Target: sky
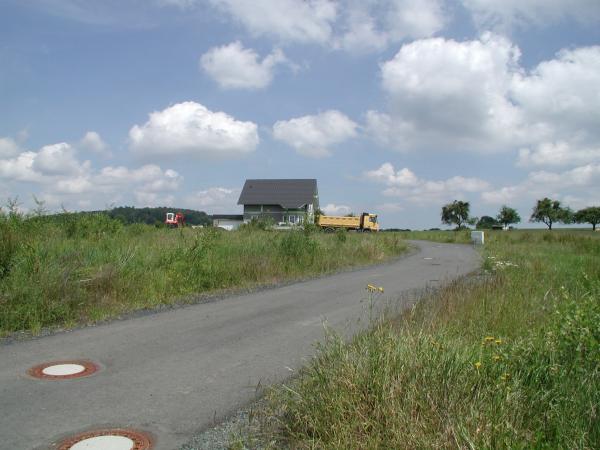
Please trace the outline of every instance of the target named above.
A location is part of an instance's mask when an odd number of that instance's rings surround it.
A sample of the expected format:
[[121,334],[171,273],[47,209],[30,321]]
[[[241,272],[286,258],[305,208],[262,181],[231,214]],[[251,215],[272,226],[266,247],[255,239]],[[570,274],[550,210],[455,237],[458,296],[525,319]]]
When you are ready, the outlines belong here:
[[417,229],[439,227],[441,206],[456,199],[470,201],[472,216],[496,215],[503,204],[518,209],[525,227],[536,200],[548,196],[576,209],[600,204],[600,0],[32,0],[0,0],[0,202],[17,197],[23,211],[34,209],[36,198],[49,211],[95,210],[115,206],[168,206],[231,214],[242,212],[236,201],[246,178],[317,178],[321,207],[327,214],[377,212],[382,226]]

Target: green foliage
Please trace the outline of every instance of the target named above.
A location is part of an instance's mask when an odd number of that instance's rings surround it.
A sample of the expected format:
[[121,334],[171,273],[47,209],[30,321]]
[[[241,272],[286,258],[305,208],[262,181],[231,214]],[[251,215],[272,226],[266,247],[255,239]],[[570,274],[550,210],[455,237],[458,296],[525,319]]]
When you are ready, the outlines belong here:
[[262,224],[252,225],[239,232],[228,232],[211,227],[171,229],[138,223],[127,226],[106,214],[63,214],[50,216],[30,217],[7,213],[0,216],[0,335],[21,330],[37,332],[43,327],[66,326],[97,321],[137,309],[194,300],[198,294],[269,284],[332,272],[341,268],[382,261],[406,250],[404,242],[395,235],[381,235],[365,236],[359,233],[348,234],[347,243],[340,243],[334,235],[297,231],[279,232],[261,230]]
[[272,218],[268,217],[253,217],[251,220],[240,225],[239,230],[242,231],[246,231],[250,232],[255,231],[261,231],[272,230],[275,224],[275,222]]
[[13,263],[14,257],[22,244],[22,240],[18,228],[22,221],[17,217],[12,217],[0,214],[0,279],[7,275],[11,268]]
[[342,228],[338,228],[335,233],[336,235],[336,237],[339,243],[345,243],[347,239],[347,235],[348,231],[346,229]]
[[594,231],[596,230],[596,225],[600,223],[600,207],[587,207],[576,212],[574,216],[574,221],[578,223],[590,223]]
[[497,221],[507,227],[512,224],[519,223],[522,219],[516,210],[505,205],[503,205],[500,210],[497,216]]
[[145,208],[125,207],[116,207],[104,212],[110,217],[119,220],[125,224],[142,223],[152,225],[159,223],[164,223],[167,212],[183,212],[186,224],[191,225],[201,225],[208,226],[212,223],[210,217],[204,212],[194,210],[166,207]]
[[307,258],[311,258],[315,256],[318,250],[318,244],[310,235],[294,230],[285,233],[280,242],[280,252],[282,256],[296,260],[307,257]]
[[315,223],[311,223],[305,220],[302,226],[304,233],[308,235],[316,233],[322,231],[320,227]]
[[570,231],[551,233],[520,231],[508,233],[490,231],[484,257],[487,274],[477,280],[458,281],[427,297],[399,317],[378,321],[370,330],[357,335],[349,344],[333,333],[314,358],[295,380],[271,391],[261,432],[267,442],[275,440],[274,447],[340,449],[377,448],[600,448],[600,240],[591,233]]
[[470,206],[469,202],[456,200],[451,203],[447,204],[442,207],[441,219],[443,224],[452,225],[456,225],[457,229],[461,229],[467,224],[471,223],[475,220],[469,216]]
[[554,223],[558,222],[566,224],[572,222],[572,211],[567,207],[562,207],[560,201],[549,199],[551,198],[545,198],[537,201],[536,205],[533,209],[530,219],[530,222],[542,222],[551,230]]
[[477,221],[476,225],[476,229],[491,229],[495,226],[499,224],[498,223],[493,217],[487,216],[483,216]]

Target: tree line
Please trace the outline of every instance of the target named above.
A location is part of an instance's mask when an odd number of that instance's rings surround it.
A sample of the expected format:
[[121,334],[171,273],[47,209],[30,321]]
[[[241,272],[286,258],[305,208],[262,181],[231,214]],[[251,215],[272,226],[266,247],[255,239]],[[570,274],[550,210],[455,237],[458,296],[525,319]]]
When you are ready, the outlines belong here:
[[[594,231],[600,222],[600,207],[596,206],[588,207],[575,211],[567,206],[563,206],[560,201],[551,199],[546,197],[536,202],[528,221],[533,222],[544,223],[550,231],[555,223],[569,224],[573,223],[586,224],[591,224]],[[472,225],[478,228],[492,228],[501,226],[505,228],[521,222],[521,218],[516,209],[503,205],[496,217],[486,216],[479,218],[470,216],[470,202],[456,200],[442,207],[441,218],[443,224],[454,225],[459,229],[464,228],[468,225]]]

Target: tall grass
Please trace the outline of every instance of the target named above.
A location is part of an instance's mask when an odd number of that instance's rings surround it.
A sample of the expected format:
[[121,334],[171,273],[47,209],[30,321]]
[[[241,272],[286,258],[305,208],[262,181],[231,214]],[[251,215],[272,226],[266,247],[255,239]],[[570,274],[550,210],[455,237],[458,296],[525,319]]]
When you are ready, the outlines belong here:
[[251,227],[239,232],[227,232],[214,228],[172,230],[137,224],[125,226],[105,215],[82,215],[64,214],[59,216],[26,218],[14,214],[0,216],[0,334],[23,330],[37,332],[44,326],[67,326],[99,320],[133,310],[178,302],[193,301],[192,294],[247,288],[331,272],[342,268],[383,261],[404,251],[406,246],[397,235],[368,235],[348,233],[343,240],[335,236],[314,232],[279,232],[258,230]]
[[515,232],[491,233],[485,251],[484,276],[477,280],[460,281],[423,300],[401,317],[383,319],[347,344],[333,334],[296,381],[271,391],[262,432],[279,447],[336,449],[369,448],[411,449],[416,448],[600,448],[600,239],[581,233]]

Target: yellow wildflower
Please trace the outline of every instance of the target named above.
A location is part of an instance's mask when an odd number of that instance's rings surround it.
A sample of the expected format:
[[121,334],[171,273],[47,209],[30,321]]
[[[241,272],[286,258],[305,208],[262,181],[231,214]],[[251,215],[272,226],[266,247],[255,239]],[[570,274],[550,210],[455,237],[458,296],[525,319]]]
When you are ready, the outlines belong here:
[[378,289],[380,293],[383,293],[384,292],[384,288],[383,287],[379,287]]
[[367,290],[373,292],[371,291],[375,291],[377,289],[374,285],[368,284],[367,286]]
[[494,361],[498,361],[501,360],[501,356],[499,355],[494,355],[493,358]]
[[484,339],[485,342],[492,342],[496,339],[492,336],[486,336]]
[[495,344],[499,344],[498,345],[502,344],[502,340],[500,339],[496,339],[495,342]]
[[511,378],[509,373],[504,373],[504,374],[500,376],[501,380],[506,381]]
[[474,366],[478,371],[482,365],[483,364],[479,361],[478,361],[474,363]]

